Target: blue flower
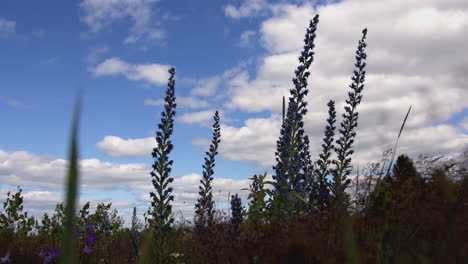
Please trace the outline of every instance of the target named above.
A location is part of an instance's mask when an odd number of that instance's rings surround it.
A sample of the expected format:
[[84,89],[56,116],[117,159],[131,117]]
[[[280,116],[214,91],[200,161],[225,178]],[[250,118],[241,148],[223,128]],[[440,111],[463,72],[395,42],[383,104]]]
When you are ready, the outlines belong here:
[[43,259],[43,263],[46,264],[55,259],[59,256],[58,249],[46,248],[45,250],[43,249],[42,248],[38,255],[38,256]]
[[243,218],[243,213],[242,202],[240,196],[239,198],[237,192],[235,195],[231,195],[231,199],[230,203],[231,207],[231,220],[230,222],[232,230],[237,231],[237,230],[242,222]]
[[85,228],[89,229],[87,230],[92,230],[94,227],[94,225],[90,223],[86,223],[88,224],[85,224]]
[[3,256],[5,257],[0,258],[0,263],[5,263],[10,260],[10,254],[8,251],[7,255]]
[[83,250],[83,252],[87,254],[91,254],[93,250],[92,249],[92,248],[87,245],[86,245]]
[[85,242],[91,245],[94,245],[97,241],[98,240],[96,234],[92,232],[88,232],[87,237],[85,240]]

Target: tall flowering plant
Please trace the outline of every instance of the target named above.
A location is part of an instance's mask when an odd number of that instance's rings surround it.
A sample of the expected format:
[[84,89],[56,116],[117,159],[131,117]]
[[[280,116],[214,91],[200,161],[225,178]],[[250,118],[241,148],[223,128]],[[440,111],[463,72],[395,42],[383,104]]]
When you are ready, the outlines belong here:
[[243,219],[244,210],[243,210],[241,198],[239,197],[237,193],[236,194],[231,196],[231,200],[230,202],[231,208],[231,212],[230,227],[231,233],[236,234],[239,230],[240,224],[242,223]]
[[220,132],[219,117],[218,111],[216,111],[214,116],[213,133],[213,137],[212,142],[210,146],[210,152],[206,152],[205,163],[203,166],[204,169],[203,174],[203,178],[204,179],[200,180],[199,193],[200,197],[197,201],[195,208],[195,217],[194,221],[197,227],[203,227],[207,224],[209,228],[213,223],[214,211],[214,202],[212,198],[212,188],[211,183],[213,179],[213,175],[214,173],[213,168],[215,165],[215,157],[218,153],[217,151],[221,136]]
[[171,224],[175,221],[172,217],[172,205],[169,203],[175,199],[172,194],[173,188],[168,186],[169,183],[173,182],[173,178],[170,178],[171,167],[173,160],[168,160],[168,156],[173,149],[173,145],[169,139],[173,131],[173,118],[175,115],[176,102],[175,104],[175,67],[169,69],[170,76],[166,93],[164,109],[166,110],[162,112],[161,124],[158,124],[159,131],[156,132],[156,139],[158,146],[153,149],[152,155],[155,160],[151,174],[153,178],[152,182],[156,192],[149,192],[152,199],[151,206],[147,213],[153,217],[149,222],[154,227],[153,234],[156,244],[156,253],[160,264],[164,260],[163,251],[168,236],[171,229]]
[[280,138],[277,142],[277,151],[275,153],[277,164],[273,168],[275,172],[273,179],[275,180],[272,200],[270,204],[274,220],[286,220],[289,215],[296,209],[297,201],[294,197],[293,193],[304,193],[305,184],[307,177],[304,169],[306,166],[303,161],[308,151],[304,143],[303,117],[306,113],[307,102],[304,101],[304,97],[308,94],[307,85],[307,79],[310,75],[308,69],[313,61],[315,33],[319,19],[317,14],[310,22],[304,41],[304,48],[299,59],[300,64],[295,72],[295,78],[292,80],[296,88],[290,90],[291,96],[289,100],[287,114],[282,126]]
[[329,116],[327,120],[327,124],[324,132],[325,136],[323,140],[322,148],[322,152],[319,156],[319,159],[315,162],[316,166],[315,173],[317,181],[313,183],[315,183],[313,190],[310,195],[309,199],[314,201],[315,208],[321,213],[328,204],[329,194],[329,183],[325,177],[330,174],[330,169],[329,169],[331,161],[330,159],[331,153],[334,147],[333,143],[335,132],[334,134],[336,117],[335,102],[331,99],[327,105],[329,108],[328,112]]
[[240,190],[246,190],[250,191],[248,198],[249,200],[248,219],[253,222],[257,222],[262,219],[267,207],[267,203],[265,200],[266,194],[271,195],[271,191],[265,188],[265,184],[271,184],[273,183],[265,180],[267,174],[265,171],[264,175],[255,175],[249,180],[252,180],[252,184],[249,184],[249,188],[244,188]]
[[140,241],[141,240],[140,235],[141,223],[140,223],[138,218],[137,217],[136,207],[133,208],[132,223],[130,231],[130,237],[135,256],[136,257],[139,255]]
[[337,154],[337,160],[332,160],[335,168],[331,170],[334,182],[331,186],[331,190],[335,197],[339,201],[346,202],[346,195],[344,191],[350,182],[347,178],[351,171],[351,159],[350,157],[353,153],[352,146],[356,132],[353,130],[357,127],[358,113],[356,109],[357,105],[360,104],[362,97],[361,93],[364,87],[365,75],[365,71],[364,69],[366,65],[365,61],[366,57],[365,48],[367,45],[365,42],[367,32],[367,28],[362,31],[363,36],[359,43],[356,53],[356,60],[354,74],[351,79],[353,81],[349,87],[353,90],[348,93],[349,97],[346,101],[347,105],[344,107],[345,111],[339,131],[341,135],[339,139],[337,140],[334,149]]

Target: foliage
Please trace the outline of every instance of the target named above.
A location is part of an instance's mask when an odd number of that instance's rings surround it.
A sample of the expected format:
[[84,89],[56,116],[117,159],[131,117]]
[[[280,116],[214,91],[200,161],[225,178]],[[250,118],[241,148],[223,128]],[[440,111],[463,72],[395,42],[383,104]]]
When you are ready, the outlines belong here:
[[18,186],[18,190],[15,194],[10,196],[11,192],[8,192],[6,201],[3,204],[3,211],[0,215],[0,233],[6,233],[11,232],[21,234],[26,237],[30,231],[32,231],[37,222],[34,217],[28,217],[26,212],[22,214],[21,213],[23,210],[23,198],[21,195],[22,189]]

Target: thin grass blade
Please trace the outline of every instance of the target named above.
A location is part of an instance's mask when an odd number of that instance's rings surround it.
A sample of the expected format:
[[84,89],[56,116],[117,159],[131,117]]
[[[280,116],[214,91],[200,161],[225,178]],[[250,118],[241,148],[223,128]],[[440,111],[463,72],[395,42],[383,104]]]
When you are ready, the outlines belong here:
[[393,149],[392,158],[386,174],[387,175],[389,175],[390,170],[391,166],[392,166],[396,151],[397,144],[401,134],[404,128],[404,126],[408,117],[409,114],[412,106],[411,105],[405,117],[401,127],[397,138]]
[[77,143],[81,106],[82,96],[81,89],[80,91],[75,106],[72,124],[70,144],[69,163],[67,182],[66,207],[65,208],[65,225],[62,242],[62,252],[61,263],[66,264],[77,263],[77,241],[74,236],[75,216],[75,211],[77,198],[79,174],[78,169],[78,143]]

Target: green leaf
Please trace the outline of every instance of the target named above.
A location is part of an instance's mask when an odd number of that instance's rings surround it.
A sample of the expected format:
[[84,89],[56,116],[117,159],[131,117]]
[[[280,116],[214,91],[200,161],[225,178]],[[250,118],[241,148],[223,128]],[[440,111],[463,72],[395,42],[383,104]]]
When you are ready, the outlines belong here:
[[296,192],[292,192],[292,195],[300,200],[305,203],[307,203],[307,201],[297,193]]

